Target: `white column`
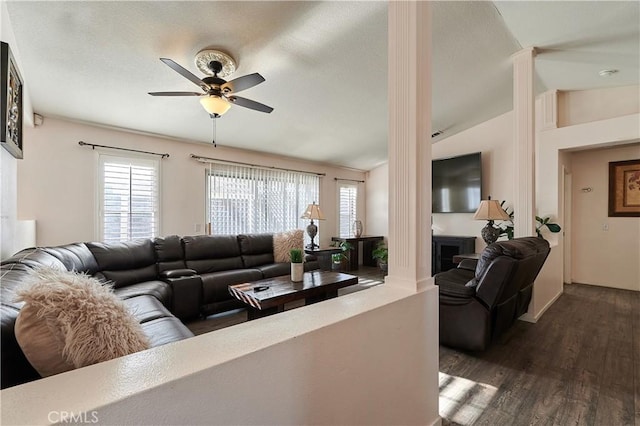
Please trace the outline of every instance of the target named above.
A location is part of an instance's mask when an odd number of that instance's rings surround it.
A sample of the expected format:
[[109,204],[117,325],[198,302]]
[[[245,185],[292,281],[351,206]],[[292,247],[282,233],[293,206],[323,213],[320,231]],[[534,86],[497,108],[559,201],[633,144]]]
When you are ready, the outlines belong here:
[[431,246],[431,136],[431,72],[430,68],[431,44],[430,2],[396,1],[389,3],[388,31],[389,43],[388,49],[389,155],[389,272],[387,284],[417,289],[430,282]]
[[535,177],[534,120],[535,101],[533,91],[533,68],[535,53],[535,48],[526,48],[513,55],[513,83],[514,139],[514,169],[516,186],[514,204],[514,237],[530,236],[535,235],[535,194],[534,181]]

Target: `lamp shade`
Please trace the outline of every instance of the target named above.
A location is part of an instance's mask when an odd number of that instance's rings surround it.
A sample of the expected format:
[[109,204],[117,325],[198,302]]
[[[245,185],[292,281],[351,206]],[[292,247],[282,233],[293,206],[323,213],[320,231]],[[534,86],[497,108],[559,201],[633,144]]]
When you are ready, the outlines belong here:
[[473,217],[474,220],[509,220],[510,218],[508,214],[504,211],[500,205],[497,200],[491,200],[489,196],[489,200],[482,200],[478,208]]
[[211,95],[209,96],[201,97],[200,102],[203,107],[209,114],[221,116],[228,111],[230,107],[230,103],[218,96]]
[[301,218],[305,219],[318,220],[325,220],[325,218],[319,206],[313,202],[314,203],[308,205],[305,211],[301,217]]

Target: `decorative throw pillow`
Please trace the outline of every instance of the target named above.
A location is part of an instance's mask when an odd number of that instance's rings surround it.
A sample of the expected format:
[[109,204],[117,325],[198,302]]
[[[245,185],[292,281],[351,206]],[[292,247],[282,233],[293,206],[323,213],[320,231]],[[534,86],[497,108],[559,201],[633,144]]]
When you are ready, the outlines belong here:
[[290,262],[290,250],[295,248],[304,249],[304,230],[299,229],[288,231],[274,234],[273,238],[274,256],[274,261],[278,263],[281,262]]
[[16,338],[25,355],[34,368],[44,377],[137,352],[149,348],[149,342],[140,325],[127,310],[125,304],[114,295],[110,287],[87,275],[48,268],[37,268],[17,292],[17,301],[26,302],[16,319],[15,330]]

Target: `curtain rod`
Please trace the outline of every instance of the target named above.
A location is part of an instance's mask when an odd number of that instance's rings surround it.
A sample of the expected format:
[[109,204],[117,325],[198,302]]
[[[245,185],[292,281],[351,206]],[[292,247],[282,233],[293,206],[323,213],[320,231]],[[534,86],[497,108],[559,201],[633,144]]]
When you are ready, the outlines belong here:
[[190,157],[199,161],[204,162],[241,165],[257,168],[281,170],[285,171],[301,173],[320,176],[326,176],[326,173],[320,173],[304,171],[299,170],[282,168],[273,166],[266,166],[248,163],[226,160],[221,160],[208,157],[199,156],[191,153]]
[[95,147],[106,148],[117,150],[121,150],[125,151],[141,153],[154,155],[159,156],[164,159],[164,158],[168,158],[170,155],[167,153],[158,153],[138,150],[118,147],[107,146],[103,145],[93,144],[87,143],[83,141],[80,141],[77,143],[81,146],[91,146],[93,150]]
[[337,181],[348,181],[361,183],[365,183],[365,181],[363,180],[348,179],[344,178],[339,178],[335,177],[334,180]]

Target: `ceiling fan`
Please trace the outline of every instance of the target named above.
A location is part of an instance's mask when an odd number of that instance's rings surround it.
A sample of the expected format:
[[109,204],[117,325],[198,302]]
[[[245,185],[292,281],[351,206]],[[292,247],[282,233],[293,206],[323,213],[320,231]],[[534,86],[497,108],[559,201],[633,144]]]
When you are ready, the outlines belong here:
[[201,79],[171,59],[161,57],[160,60],[181,75],[201,88],[202,92],[148,92],[153,96],[199,96],[202,105],[212,118],[218,118],[228,111],[232,104],[262,112],[271,113],[273,108],[258,102],[234,95],[236,93],[250,88],[266,81],[259,73],[255,73],[243,76],[227,81],[223,78],[233,73],[236,69],[235,60],[225,53],[216,50],[206,49],[196,55],[195,62],[199,69],[208,76]]

